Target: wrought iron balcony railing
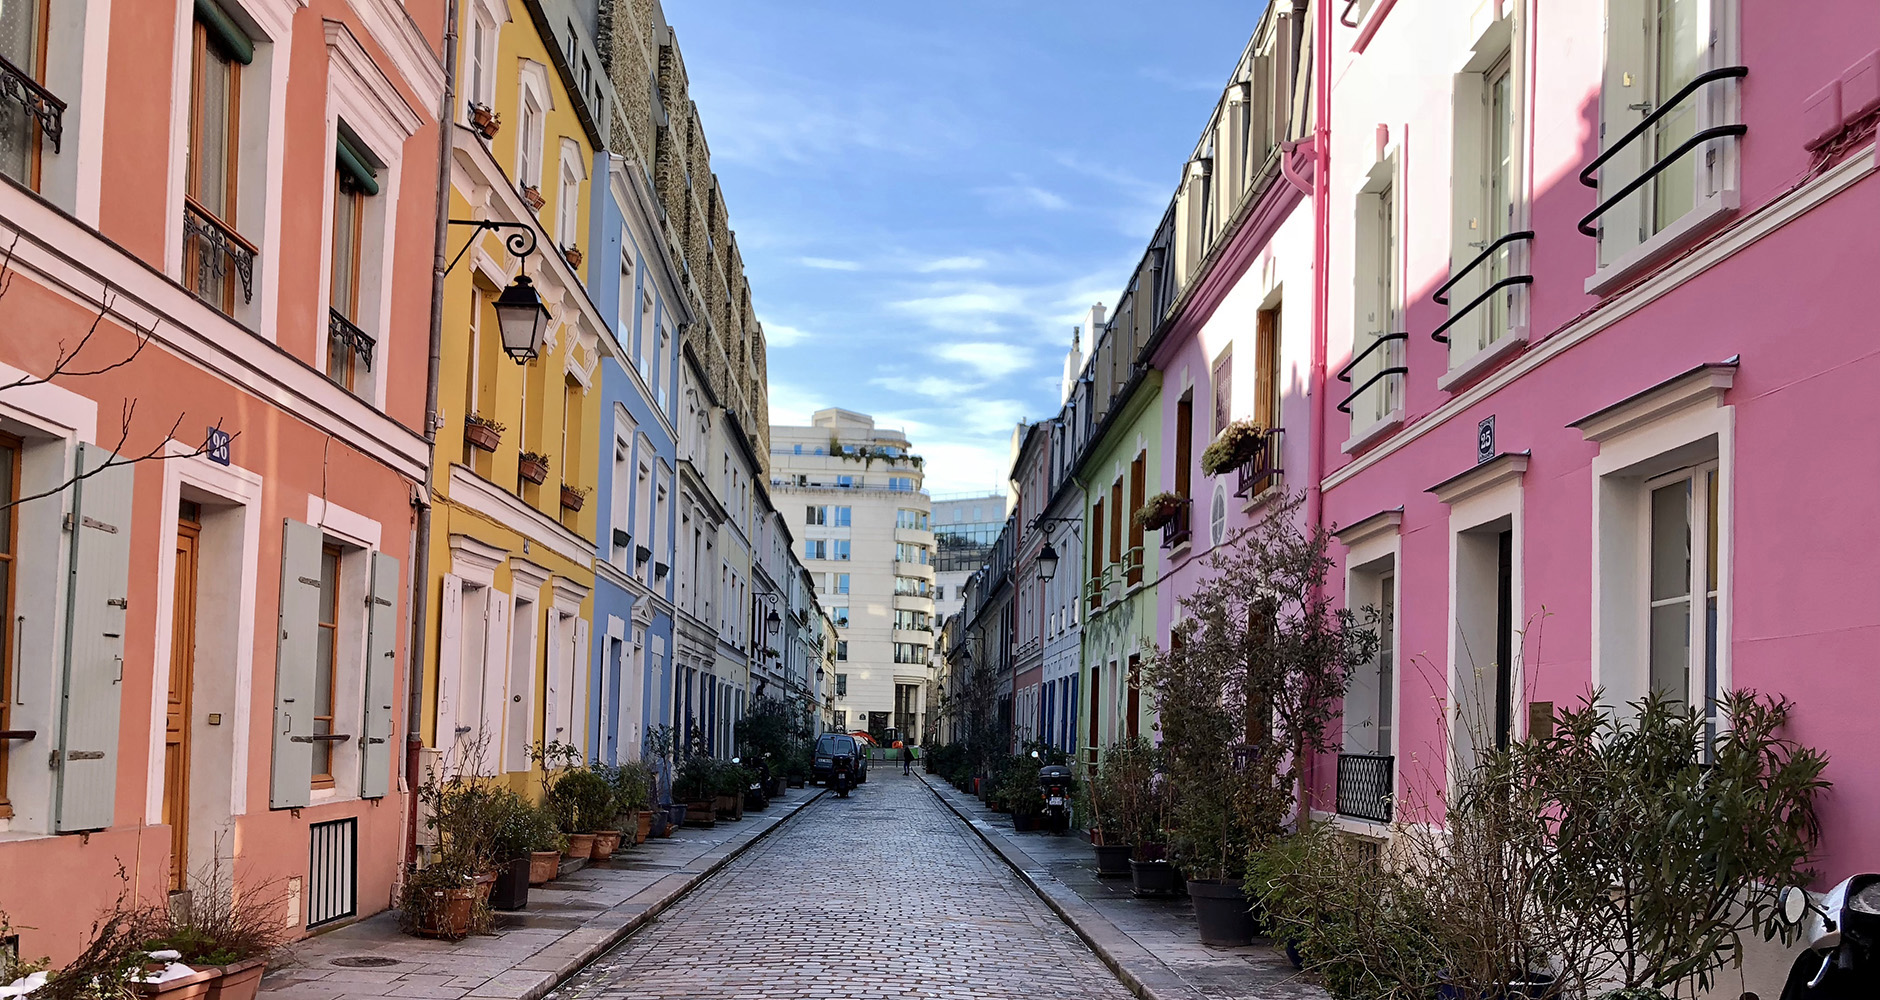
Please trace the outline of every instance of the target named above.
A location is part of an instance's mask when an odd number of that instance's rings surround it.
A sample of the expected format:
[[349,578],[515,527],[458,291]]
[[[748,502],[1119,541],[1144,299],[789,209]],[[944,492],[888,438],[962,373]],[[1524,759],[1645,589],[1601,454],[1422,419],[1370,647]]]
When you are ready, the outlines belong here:
[[1284,433],[1282,428],[1272,428],[1263,435],[1260,444],[1246,462],[1238,466],[1236,497],[1246,498],[1263,493],[1277,484],[1282,474],[1280,458],[1280,444]]
[[[1408,331],[1378,334],[1367,347],[1343,367],[1336,375],[1338,380],[1350,383],[1356,366],[1387,344],[1408,340]],[[1388,376],[1408,374],[1408,366],[1403,364],[1393,365],[1386,363],[1336,405],[1338,410],[1350,415],[1352,402],[1372,386]],[[1390,361],[1387,353],[1385,361]]]
[[[1459,270],[1432,295],[1433,302],[1440,305],[1450,306],[1448,294],[1454,286],[1504,247],[1518,241],[1531,240],[1537,235],[1532,231],[1520,231],[1507,234],[1489,243],[1476,257]],[[1493,282],[1472,300],[1459,309],[1453,310],[1449,318],[1432,332],[1432,338],[1438,342],[1448,344],[1447,331],[1504,288],[1533,284],[1533,275],[1511,275]]]
[[55,153],[60,151],[63,127],[63,115],[67,105],[11,61],[0,57],[0,98],[19,103],[37,124],[42,134],[50,143]]
[[1336,808],[1339,814],[1376,823],[1389,823],[1392,817],[1394,770],[1394,757],[1389,755],[1351,754],[1340,753],[1337,762]]
[[329,337],[332,347],[346,347],[363,364],[368,371],[372,369],[373,355],[376,345],[376,340],[355,325],[336,309],[329,309]]
[[[231,267],[241,281],[243,302],[251,302],[254,264],[259,249],[190,199],[186,199],[184,209],[184,258],[185,276],[192,279],[191,290],[206,300],[213,294],[222,297]],[[222,303],[211,302],[221,307]]]
[[1162,529],[1162,548],[1171,549],[1191,539],[1192,499],[1184,497],[1174,516]]
[[[1599,204],[1578,222],[1577,228],[1584,235],[1597,238],[1600,234],[1596,222],[1604,213],[1649,182],[1671,165],[1705,143],[1727,137],[1741,137],[1747,133],[1747,124],[1729,124],[1700,129],[1674,149],[1660,157]],[[1641,122],[1616,140],[1582,170],[1578,177],[1583,185],[1594,188],[1599,186],[1598,171],[1621,151],[1646,133],[1669,113],[1701,88],[1723,79],[1741,79],[1747,76],[1747,67],[1738,65],[1715,68],[1698,74],[1674,95],[1649,113]]]

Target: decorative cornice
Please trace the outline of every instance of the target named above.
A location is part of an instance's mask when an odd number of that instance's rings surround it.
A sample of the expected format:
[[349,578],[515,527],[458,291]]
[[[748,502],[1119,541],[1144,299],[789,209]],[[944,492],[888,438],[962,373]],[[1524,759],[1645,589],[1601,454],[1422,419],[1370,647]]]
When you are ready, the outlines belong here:
[[516,593],[520,594],[525,588],[531,592],[538,593],[551,577],[552,573],[549,569],[524,558],[512,556],[509,563],[513,587]]
[[483,479],[465,466],[453,463],[449,467],[448,495],[451,502],[487,517],[494,522],[546,546],[552,553],[574,565],[592,567],[594,545],[512,494]]
[[398,0],[348,0],[369,34],[385,52],[387,57],[413,92],[427,116],[436,114],[442,104],[445,80],[444,67],[429,41]]
[[1437,484],[1426,491],[1435,495],[1443,504],[1452,506],[1510,481],[1520,482],[1529,464],[1530,452],[1524,452],[1502,453],[1462,473]]
[[509,554],[505,549],[488,543],[466,534],[454,533],[447,538],[451,556],[451,574],[484,586],[492,586],[495,570],[502,565]]
[[1720,405],[1724,393],[1732,387],[1739,360],[1733,357],[1721,363],[1700,365],[1573,422],[1567,426],[1581,431],[1585,440],[1600,442],[1648,423],[1660,420],[1681,409],[1701,405]]
[[1401,505],[1369,516],[1331,533],[1335,538],[1349,549],[1354,548],[1386,535],[1394,535],[1400,532],[1404,510]]

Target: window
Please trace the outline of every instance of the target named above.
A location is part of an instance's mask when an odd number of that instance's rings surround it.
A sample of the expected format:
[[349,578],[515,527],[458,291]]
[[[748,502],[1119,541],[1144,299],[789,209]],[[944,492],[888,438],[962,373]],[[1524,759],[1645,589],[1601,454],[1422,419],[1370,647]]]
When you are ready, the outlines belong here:
[[469,74],[468,105],[488,108],[493,105],[497,37],[498,27],[490,21],[481,5],[477,5],[472,17]]
[[1648,482],[1650,518],[1649,594],[1648,598],[1649,680],[1652,691],[1670,700],[1702,706],[1709,720],[1708,737],[1714,740],[1718,723],[1717,697],[1718,584],[1717,467],[1712,463],[1695,469],[1686,469]]
[[897,576],[895,580],[895,594],[899,596],[916,596],[925,597],[930,596],[931,586],[927,581],[916,578]]
[[894,646],[894,661],[898,664],[926,664],[928,660],[927,655],[928,647],[923,645],[896,642]]
[[929,516],[927,512],[908,509],[899,509],[897,516],[897,527],[905,529],[929,531]]
[[830,523],[835,526],[844,527],[852,527],[852,508],[847,506],[832,507],[832,519]]
[[[1735,134],[1725,134],[1679,152],[1699,131],[1736,124],[1737,79],[1729,76],[1714,79],[1673,103],[1702,72],[1729,67],[1736,60],[1732,0],[1607,0],[1606,71],[1601,93],[1602,150],[1611,156],[1596,170],[1601,205],[1655,165],[1664,164],[1657,174],[1596,217],[1602,271],[1588,287],[1614,280],[1690,237],[1702,224],[1735,207]],[[1634,138],[1631,132],[1660,110],[1664,114]]]
[[815,526],[823,525],[827,523],[828,508],[823,506],[807,506],[805,524]]
[[[846,697],[848,692],[848,678],[846,673],[835,673],[836,693],[837,697]],[[846,642],[838,640],[837,660],[847,660]]]
[[522,100],[517,145],[517,183],[522,188],[539,187],[540,182],[544,121],[543,111],[537,104],[534,94],[525,88]]
[[850,475],[838,475],[836,478],[836,486],[840,488],[853,488],[855,484],[854,476]]
[[581,197],[581,185],[586,176],[579,146],[571,140],[564,138],[561,143],[561,154],[559,164],[559,185],[557,195],[557,242],[564,249],[578,247],[580,242]]
[[1396,159],[1394,153],[1374,166],[1358,197],[1355,270],[1355,323],[1352,350],[1353,363],[1347,374],[1354,391],[1348,404],[1355,441],[1367,430],[1386,426],[1400,415],[1404,333],[1400,329],[1400,295],[1395,171]]
[[1278,303],[1257,313],[1254,401],[1251,418],[1262,427],[1272,429],[1281,427],[1280,400],[1280,353],[1281,311]]
[[1103,600],[1104,560],[1103,532],[1102,527],[1104,523],[1104,501],[1100,498],[1092,505],[1089,573],[1090,579],[1090,603],[1093,610],[1101,606]]
[[1213,422],[1212,435],[1218,435],[1233,419],[1231,400],[1232,388],[1232,353],[1224,353],[1212,366],[1211,381],[1213,408]]
[[895,628],[909,630],[930,631],[929,616],[926,612],[897,609],[895,613]]
[[[323,548],[321,563],[318,622],[316,642],[313,717],[313,736],[333,735],[336,698],[336,657],[339,644],[338,631],[340,549],[329,544]],[[313,744],[313,788],[330,788],[334,786],[333,767],[333,741],[320,741]]]
[[[1127,584],[1133,586],[1142,583],[1144,572],[1144,529],[1141,522],[1132,515],[1130,519],[1129,535],[1130,549],[1127,555]],[[1133,511],[1140,508],[1146,499],[1146,453],[1140,452],[1131,463],[1129,477],[1129,509]]]
[[831,619],[837,627],[847,627],[850,621],[849,614],[849,608],[846,606],[837,606],[830,609]]
[[[14,632],[17,621],[14,614],[14,596],[17,574],[14,557],[16,552],[16,525],[15,508],[0,505],[0,730],[10,729],[10,710],[14,703],[15,666],[14,657],[18,639]],[[16,502],[20,497],[21,443],[17,438],[0,435],[0,499],[9,504]],[[0,818],[10,817],[12,813],[7,791],[8,758],[10,741],[0,739]]]
[[903,491],[910,492],[915,489],[914,480],[910,477],[890,477],[890,489],[896,491]]
[[[0,5],[0,55],[32,81],[44,83],[44,53],[47,0],[24,0]],[[34,118],[19,100],[0,101],[0,172],[20,183],[38,189],[39,153],[41,134]]]
[[250,296],[255,248],[238,234],[236,217],[240,104],[243,64],[253,56],[247,40],[221,30],[230,24],[224,15],[215,27],[199,17],[194,23],[188,142],[185,176],[184,283],[194,293],[225,313],[233,313],[238,276],[245,302]]
[[1188,498],[1191,494],[1193,455],[1193,390],[1191,388],[1177,403],[1175,440],[1174,491],[1179,497]]
[[835,574],[835,586],[834,591],[836,594],[845,595],[850,593],[850,574],[844,573]]
[[849,539],[834,539],[829,542],[831,555],[828,557],[835,560],[848,561],[851,557],[851,543]]
[[644,526],[630,524],[634,505],[631,490],[629,444],[623,439],[616,437],[611,473],[611,561],[619,568],[625,568],[630,531],[638,529],[645,537]]
[[371,169],[360,152],[343,131],[337,140],[338,156],[334,177],[333,231],[331,253],[330,307],[327,367],[329,377],[349,391],[360,392],[360,368],[370,369],[375,341],[360,328],[361,317],[359,297],[365,204]]

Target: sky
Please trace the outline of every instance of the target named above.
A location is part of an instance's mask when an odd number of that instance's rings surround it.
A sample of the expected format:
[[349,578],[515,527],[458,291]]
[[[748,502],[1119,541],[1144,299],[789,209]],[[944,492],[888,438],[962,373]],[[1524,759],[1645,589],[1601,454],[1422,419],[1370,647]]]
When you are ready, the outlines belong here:
[[1055,416],[1072,329],[1095,301],[1113,305],[1175,190],[1181,171],[1264,7],[1260,0],[1178,2],[1180,17],[1138,0],[949,0],[939,3],[859,0],[666,0],[666,16],[675,31],[767,340],[772,424],[805,424],[816,409],[833,406],[873,414],[879,426],[903,429],[926,462],[926,487],[935,494],[1006,489],[1014,425]]

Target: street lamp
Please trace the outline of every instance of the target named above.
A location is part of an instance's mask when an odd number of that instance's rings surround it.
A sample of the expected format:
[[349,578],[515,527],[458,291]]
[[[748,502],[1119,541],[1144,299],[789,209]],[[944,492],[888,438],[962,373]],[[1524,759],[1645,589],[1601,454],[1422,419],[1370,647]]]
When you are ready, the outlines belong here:
[[1039,579],[1043,582],[1050,582],[1054,577],[1059,560],[1059,555],[1048,540],[1044,544],[1037,557],[1037,563],[1039,574]]
[[766,616],[765,623],[767,634],[774,635],[779,631],[782,623],[777,611],[773,608]]
[[549,313],[534,288],[530,277],[518,275],[493,304],[498,318],[504,350],[517,364],[525,363],[538,357],[543,342]]

